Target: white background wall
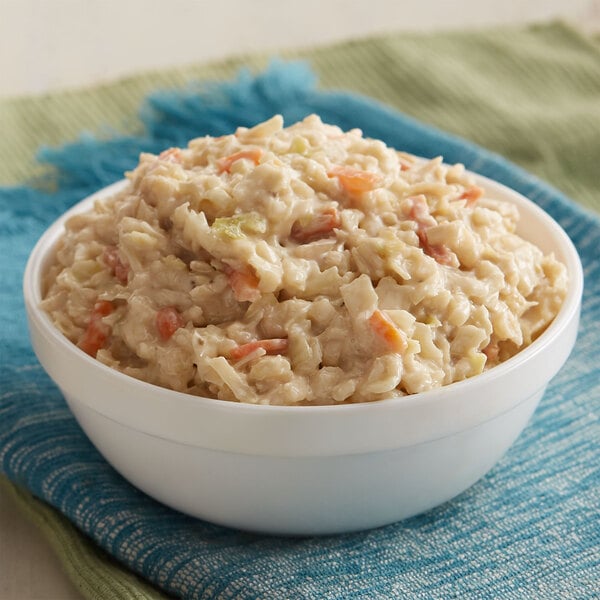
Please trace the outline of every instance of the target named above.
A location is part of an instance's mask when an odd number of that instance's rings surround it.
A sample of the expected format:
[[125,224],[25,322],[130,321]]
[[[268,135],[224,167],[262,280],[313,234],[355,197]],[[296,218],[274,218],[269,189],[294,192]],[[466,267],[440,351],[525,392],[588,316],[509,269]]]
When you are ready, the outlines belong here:
[[443,28],[480,27],[504,23],[515,23],[564,17],[586,28],[600,28],[600,0],[257,0],[0,0],[0,96],[43,92],[49,89],[85,85],[102,80],[108,80],[140,70],[214,59],[239,52],[326,43],[348,37],[400,30],[429,30]]

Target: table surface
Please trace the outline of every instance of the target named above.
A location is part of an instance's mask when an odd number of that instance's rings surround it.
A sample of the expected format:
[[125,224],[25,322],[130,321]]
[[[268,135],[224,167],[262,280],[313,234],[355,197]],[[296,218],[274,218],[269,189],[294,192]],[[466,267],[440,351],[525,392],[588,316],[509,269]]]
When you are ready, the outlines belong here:
[[[479,27],[563,18],[588,31],[600,31],[600,0],[527,0],[506,0],[501,3],[490,0],[460,0],[450,3],[440,0],[373,0],[351,3],[344,0],[290,0],[285,3],[274,0],[230,0],[226,3],[206,2],[202,0],[173,0],[167,3],[151,0],[45,0],[0,0],[0,74],[0,97],[41,93],[64,88],[91,85],[141,71],[206,61],[244,52],[324,44],[351,37],[406,30],[427,31],[439,29]],[[0,600],[81,600],[82,596],[65,575],[60,563],[41,534],[20,512],[6,492],[0,486]]]

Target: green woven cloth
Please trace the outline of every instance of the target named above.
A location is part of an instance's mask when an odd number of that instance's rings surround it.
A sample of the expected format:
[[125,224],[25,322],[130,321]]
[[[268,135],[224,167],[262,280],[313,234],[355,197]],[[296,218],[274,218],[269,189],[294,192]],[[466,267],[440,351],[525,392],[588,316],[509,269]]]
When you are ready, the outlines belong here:
[[[588,208],[600,209],[600,44],[561,23],[524,28],[462,33],[388,35],[311,50],[281,53],[282,58],[303,58],[309,60],[323,88],[340,88],[367,94],[421,120],[457,134],[501,154],[548,181]],[[74,138],[86,130],[102,136],[140,128],[136,115],[144,96],[155,89],[182,86],[192,79],[229,79],[242,66],[261,69],[270,57],[253,55],[210,64],[141,75],[96,88],[0,101],[0,184],[16,183],[41,172],[34,162],[34,154],[39,145],[58,144]],[[4,481],[19,504],[51,542],[76,586],[88,598],[140,599],[165,597],[134,576],[125,571],[74,529],[65,518],[25,492]]]

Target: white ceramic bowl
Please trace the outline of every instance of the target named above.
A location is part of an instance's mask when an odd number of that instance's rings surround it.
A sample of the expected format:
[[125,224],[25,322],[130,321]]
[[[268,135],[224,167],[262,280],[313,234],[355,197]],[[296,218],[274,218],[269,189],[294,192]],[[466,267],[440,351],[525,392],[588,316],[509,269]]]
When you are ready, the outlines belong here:
[[548,383],[565,362],[575,343],[583,284],[582,268],[575,248],[563,230],[543,210],[512,190],[479,176],[476,182],[496,197],[517,204],[521,212],[520,233],[547,252],[552,251],[566,264],[570,280],[567,298],[555,321],[532,345],[498,367],[470,379],[425,393],[371,403],[339,406],[285,407],[248,405],[191,396],[144,383],[113,370],[86,355],[60,334],[40,307],[42,274],[53,257],[53,248],[69,215],[90,209],[95,198],[114,193],[124,182],[117,183],[78,204],[50,227],[32,251],[24,277],[24,293],[32,343],[39,360],[62,391],[76,419],[100,452],[124,477],[152,497],[176,509],[208,521],[242,529],[275,534],[328,534],[376,527],[418,514],[449,500],[476,482],[501,458],[526,425]]

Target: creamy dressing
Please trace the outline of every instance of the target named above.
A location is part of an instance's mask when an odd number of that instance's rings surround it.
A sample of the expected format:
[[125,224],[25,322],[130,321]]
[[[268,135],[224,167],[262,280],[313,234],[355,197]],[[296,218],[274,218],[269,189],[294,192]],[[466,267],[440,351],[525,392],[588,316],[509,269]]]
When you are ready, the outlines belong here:
[[186,149],[172,148],[158,156],[143,153],[125,191],[70,219],[45,283],[43,306],[66,336],[98,360],[129,375],[179,391],[233,401],[272,404],[328,404],[369,401],[421,392],[473,376],[506,360],[535,339],[556,316],[565,295],[567,280],[564,266],[515,234],[519,214],[515,206],[487,197],[460,165],[448,166],[439,158],[427,162],[388,147],[383,142],[362,137],[360,129],[344,132],[313,115],[285,129],[280,116],[221,138],[203,137],[191,141]]

